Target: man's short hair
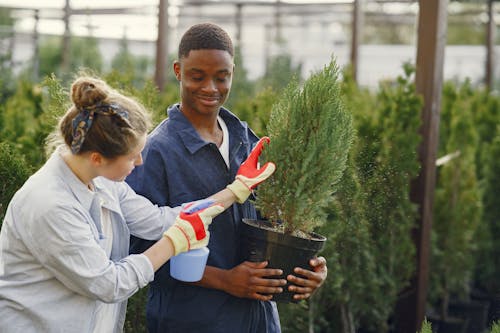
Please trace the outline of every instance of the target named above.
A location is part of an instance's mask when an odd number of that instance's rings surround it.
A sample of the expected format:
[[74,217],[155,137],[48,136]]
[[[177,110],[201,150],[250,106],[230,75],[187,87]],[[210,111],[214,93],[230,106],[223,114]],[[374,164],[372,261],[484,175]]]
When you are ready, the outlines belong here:
[[213,49],[227,51],[232,56],[234,56],[234,50],[232,41],[227,32],[217,25],[212,23],[202,23],[191,26],[184,34],[180,42],[178,52],[178,58],[187,57],[190,51],[192,50]]

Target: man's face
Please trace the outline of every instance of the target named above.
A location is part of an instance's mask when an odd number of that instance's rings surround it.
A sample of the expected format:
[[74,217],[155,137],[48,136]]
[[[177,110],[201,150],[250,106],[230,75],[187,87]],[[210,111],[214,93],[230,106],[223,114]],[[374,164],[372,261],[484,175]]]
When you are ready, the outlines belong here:
[[217,113],[229,95],[234,67],[233,58],[227,51],[220,50],[204,49],[202,50],[191,50],[187,57],[182,58],[174,64],[174,71],[177,78],[180,82],[181,96],[181,107],[184,113],[197,113],[206,115],[210,114]]

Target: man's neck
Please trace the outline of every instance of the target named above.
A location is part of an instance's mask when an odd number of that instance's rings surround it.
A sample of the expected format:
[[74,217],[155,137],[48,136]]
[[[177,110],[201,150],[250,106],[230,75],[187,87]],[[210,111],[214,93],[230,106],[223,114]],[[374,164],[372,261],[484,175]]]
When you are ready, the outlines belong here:
[[180,110],[189,121],[195,129],[202,139],[208,142],[212,142],[219,146],[221,145],[223,138],[223,134],[222,130],[219,125],[217,120],[218,114],[209,114],[205,115],[200,113],[188,112],[183,111],[181,105]]

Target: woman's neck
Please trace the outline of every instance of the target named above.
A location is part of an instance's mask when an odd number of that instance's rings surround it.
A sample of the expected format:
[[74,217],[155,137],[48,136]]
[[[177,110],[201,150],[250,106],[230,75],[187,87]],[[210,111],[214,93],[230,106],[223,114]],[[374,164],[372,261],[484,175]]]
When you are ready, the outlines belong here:
[[75,155],[70,152],[65,150],[61,152],[61,156],[65,162],[78,179],[90,189],[92,189],[92,179],[96,177],[93,171],[94,170],[91,164],[90,165],[90,160],[86,154]]

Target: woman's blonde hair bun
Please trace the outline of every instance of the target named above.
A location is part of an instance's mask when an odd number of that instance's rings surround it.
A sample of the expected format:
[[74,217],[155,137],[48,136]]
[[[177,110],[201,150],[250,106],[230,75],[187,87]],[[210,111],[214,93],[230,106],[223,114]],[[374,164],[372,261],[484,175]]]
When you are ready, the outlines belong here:
[[74,82],[71,87],[71,98],[74,105],[79,109],[85,108],[91,106],[93,106],[102,102],[107,99],[109,92],[109,86],[103,81],[98,79],[87,77],[81,77]]

